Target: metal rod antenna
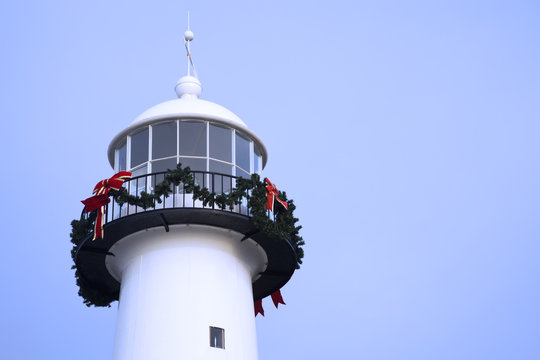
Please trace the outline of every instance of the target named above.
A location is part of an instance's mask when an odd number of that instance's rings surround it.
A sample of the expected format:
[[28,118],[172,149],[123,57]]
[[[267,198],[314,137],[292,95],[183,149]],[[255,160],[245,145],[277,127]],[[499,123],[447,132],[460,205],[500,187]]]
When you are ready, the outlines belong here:
[[193,39],[194,37],[193,33],[190,29],[190,14],[188,10],[188,27],[185,33],[184,32],[185,46],[186,50],[188,59],[187,66],[187,75],[191,77],[191,68],[193,68],[193,72],[195,77],[198,77],[197,74],[195,67],[193,63],[190,51],[190,43]]
[[187,18],[188,22],[187,26],[187,30],[185,34],[185,43],[187,54],[188,59],[187,64],[187,75],[190,76],[191,67],[190,64],[191,60],[190,47],[189,43],[191,40],[188,36],[189,33],[191,32],[190,27],[190,14],[188,10],[187,14]]

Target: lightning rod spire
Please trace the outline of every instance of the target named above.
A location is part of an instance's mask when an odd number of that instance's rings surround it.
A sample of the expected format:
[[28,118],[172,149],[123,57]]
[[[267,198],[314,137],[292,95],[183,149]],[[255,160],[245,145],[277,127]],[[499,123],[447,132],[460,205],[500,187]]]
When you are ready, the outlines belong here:
[[191,69],[193,69],[193,73],[196,78],[198,77],[197,74],[191,55],[190,48],[190,42],[193,40],[194,36],[193,32],[190,29],[190,14],[188,10],[188,24],[187,29],[184,34],[184,41],[187,54],[188,61],[187,64],[187,75],[191,77]]

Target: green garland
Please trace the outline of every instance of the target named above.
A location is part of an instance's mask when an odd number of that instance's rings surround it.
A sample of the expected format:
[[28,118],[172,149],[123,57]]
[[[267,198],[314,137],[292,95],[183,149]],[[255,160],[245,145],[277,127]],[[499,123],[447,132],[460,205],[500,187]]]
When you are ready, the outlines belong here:
[[[163,181],[155,186],[154,193],[141,192],[140,196],[130,195],[125,188],[110,191],[109,195],[114,197],[115,202],[121,206],[127,204],[140,207],[144,209],[154,208],[156,203],[162,203],[163,199],[171,195],[172,185],[177,186],[183,184],[185,191],[193,194],[193,199],[202,201],[204,206],[217,207],[223,210],[228,208],[233,210],[234,206],[241,204],[243,199],[247,198],[248,206],[251,210],[251,219],[256,227],[276,241],[288,240],[295,250],[297,263],[296,268],[300,267],[304,253],[302,248],[304,241],[299,235],[300,226],[296,226],[297,219],[292,215],[296,207],[292,200],[287,200],[286,192],[279,192],[279,198],[288,203],[288,210],[281,206],[274,206],[275,221],[271,220],[267,215],[265,207],[267,199],[267,189],[258,174],[252,174],[250,179],[240,178],[236,179],[236,187],[226,194],[217,194],[197,185],[189,167],[184,168],[178,163],[176,170],[168,170]],[[116,300],[116,294],[106,294],[88,283],[80,274],[74,265],[76,281],[79,288],[79,293],[87,306],[109,306],[112,301]],[[92,233],[97,211],[93,211],[86,220],[81,214],[80,220],[72,220],[71,241],[74,245],[71,252],[74,263],[77,250],[83,240]]]

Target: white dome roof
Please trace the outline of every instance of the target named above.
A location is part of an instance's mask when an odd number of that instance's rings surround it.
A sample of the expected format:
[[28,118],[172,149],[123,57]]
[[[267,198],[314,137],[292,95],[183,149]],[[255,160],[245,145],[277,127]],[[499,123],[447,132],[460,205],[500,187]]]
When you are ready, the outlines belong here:
[[124,141],[126,136],[146,126],[161,122],[162,120],[175,119],[191,119],[189,118],[201,119],[231,127],[253,140],[263,159],[263,166],[265,166],[267,157],[267,152],[266,148],[262,142],[247,126],[241,119],[232,112],[224,107],[209,101],[199,99],[202,90],[202,86],[197,78],[190,76],[184,76],[178,82],[175,89],[180,98],[163,102],[148,109],[141,114],[125,129],[115,136],[109,145],[108,152],[109,161],[113,166],[115,149]]
[[229,123],[234,127],[241,127],[247,129],[247,125],[237,116],[232,112],[224,107],[209,101],[204,100],[194,97],[187,97],[167,101],[154,106],[145,111],[136,118],[131,125],[140,125],[160,119],[175,117],[180,118],[190,118],[188,117],[204,118]]

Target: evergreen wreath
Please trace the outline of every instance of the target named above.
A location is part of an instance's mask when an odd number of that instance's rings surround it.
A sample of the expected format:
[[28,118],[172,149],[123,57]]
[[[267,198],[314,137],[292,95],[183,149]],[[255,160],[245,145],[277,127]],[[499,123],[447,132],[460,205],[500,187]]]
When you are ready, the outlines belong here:
[[[168,170],[163,181],[155,186],[153,193],[141,192],[140,196],[130,195],[125,188],[110,191],[109,196],[113,196],[116,203],[121,206],[127,204],[140,207],[144,209],[154,208],[156,203],[162,204],[163,199],[171,195],[172,185],[177,186],[183,184],[185,191],[193,194],[193,199],[202,201],[204,206],[215,206],[222,210],[229,209],[233,210],[234,206],[240,204],[245,197],[251,212],[251,220],[258,229],[276,241],[283,241],[288,240],[295,250],[297,263],[296,268],[300,268],[304,254],[303,248],[304,242],[299,233],[301,226],[296,225],[298,219],[294,217],[293,212],[296,208],[292,199],[288,201],[285,192],[279,192],[279,198],[287,203],[288,208],[280,206],[274,207],[274,221],[269,217],[266,209],[267,191],[258,174],[252,174],[250,179],[236,178],[236,186],[228,193],[217,194],[197,185],[189,167],[182,168],[180,162],[175,170]],[[87,306],[109,306],[116,298],[116,294],[107,294],[94,287],[81,276],[75,265],[71,267],[75,270],[76,283],[79,287],[79,293]],[[71,221],[72,231],[70,235],[73,245],[71,255],[74,262],[79,247],[83,240],[92,234],[98,210],[94,210],[85,218],[84,209],[80,219]]]

